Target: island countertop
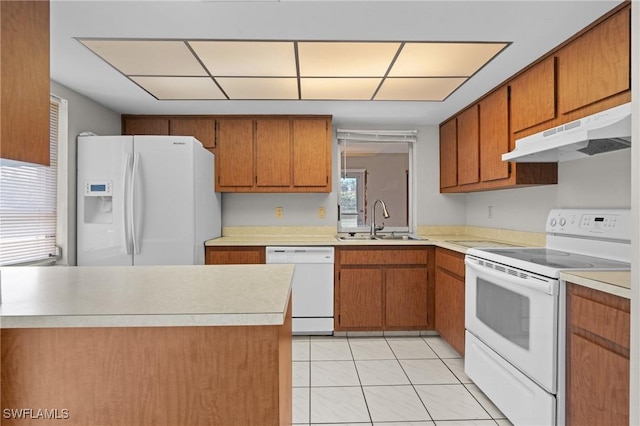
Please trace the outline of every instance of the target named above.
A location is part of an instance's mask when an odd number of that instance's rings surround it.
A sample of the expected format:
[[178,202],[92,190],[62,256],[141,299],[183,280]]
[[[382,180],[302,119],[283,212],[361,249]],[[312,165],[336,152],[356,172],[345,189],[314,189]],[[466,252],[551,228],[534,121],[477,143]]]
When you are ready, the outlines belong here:
[[216,326],[251,325],[280,325],[284,323],[290,294],[294,265],[246,265],[198,266],[45,267],[0,267],[1,287],[0,324],[2,328],[97,327]]

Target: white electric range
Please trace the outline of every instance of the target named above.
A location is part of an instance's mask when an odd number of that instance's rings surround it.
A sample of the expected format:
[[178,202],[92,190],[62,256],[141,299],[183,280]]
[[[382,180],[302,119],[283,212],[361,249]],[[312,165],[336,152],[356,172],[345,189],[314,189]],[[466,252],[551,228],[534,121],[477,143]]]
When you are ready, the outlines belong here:
[[571,270],[630,270],[630,253],[631,217],[630,210],[612,209],[589,210],[581,209],[554,209],[549,214],[546,226],[547,240],[545,247],[474,248],[469,250],[465,259],[466,269],[465,320],[466,332],[465,355],[465,372],[515,425],[563,425],[565,421],[564,389],[565,341],[565,283],[560,280],[560,272]]

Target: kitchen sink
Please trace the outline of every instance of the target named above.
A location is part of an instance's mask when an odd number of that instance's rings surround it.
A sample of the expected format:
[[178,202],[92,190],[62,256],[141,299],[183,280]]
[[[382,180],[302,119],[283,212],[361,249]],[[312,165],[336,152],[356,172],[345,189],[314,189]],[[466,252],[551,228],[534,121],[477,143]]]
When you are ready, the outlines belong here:
[[346,235],[337,235],[336,238],[339,241],[348,241],[369,240],[377,240],[377,238],[372,236],[373,235],[365,234],[356,234],[354,235],[348,234]]
[[409,234],[380,234],[375,237],[380,240],[423,240],[423,239],[417,236]]
[[379,234],[374,236],[369,234],[342,234],[335,236],[338,241],[361,241],[390,240],[424,240],[417,236],[409,234]]

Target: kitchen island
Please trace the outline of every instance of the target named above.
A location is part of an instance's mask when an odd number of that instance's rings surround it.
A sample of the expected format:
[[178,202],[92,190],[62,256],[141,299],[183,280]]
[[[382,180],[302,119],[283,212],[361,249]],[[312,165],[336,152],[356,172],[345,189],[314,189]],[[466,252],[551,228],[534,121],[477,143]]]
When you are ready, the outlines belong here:
[[3,424],[27,424],[36,419],[38,424],[91,425],[274,425],[291,424],[291,313],[290,298],[293,265],[244,265],[238,266],[67,267],[0,268],[2,299],[0,307],[1,343],[1,400]]

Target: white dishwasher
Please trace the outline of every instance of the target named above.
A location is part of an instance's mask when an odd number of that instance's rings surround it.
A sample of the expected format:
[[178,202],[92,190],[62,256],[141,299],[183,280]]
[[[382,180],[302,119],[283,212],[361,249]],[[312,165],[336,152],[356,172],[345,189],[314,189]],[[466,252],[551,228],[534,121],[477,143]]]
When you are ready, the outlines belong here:
[[334,328],[334,248],[321,246],[295,247],[281,246],[283,247],[266,247],[266,264],[295,264],[292,285],[292,333],[300,335],[332,335]]

